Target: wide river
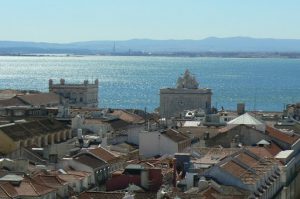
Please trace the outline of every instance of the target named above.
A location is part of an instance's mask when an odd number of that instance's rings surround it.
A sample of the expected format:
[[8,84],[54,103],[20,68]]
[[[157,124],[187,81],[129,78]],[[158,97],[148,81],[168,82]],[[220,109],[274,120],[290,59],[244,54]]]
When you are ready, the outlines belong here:
[[147,110],[152,111],[159,106],[159,89],[167,87],[175,87],[177,78],[184,73],[185,69],[189,69],[197,78],[201,87],[211,88],[213,91],[213,105],[219,108],[222,106],[226,109],[236,109],[236,103],[241,102],[246,103],[246,109],[253,110],[279,111],[283,109],[284,105],[290,103],[300,102],[300,59],[261,59],[209,58],[167,57],[97,56],[75,57],[10,57],[2,56],[0,59],[0,89],[33,89],[41,91],[48,91],[48,79],[53,78],[54,82],[58,82],[60,78],[64,78],[66,82],[79,83],[86,79],[91,81],[98,77],[100,84],[100,89],[99,96],[101,109],[105,107],[118,108],[136,108],[143,109],[147,106]]

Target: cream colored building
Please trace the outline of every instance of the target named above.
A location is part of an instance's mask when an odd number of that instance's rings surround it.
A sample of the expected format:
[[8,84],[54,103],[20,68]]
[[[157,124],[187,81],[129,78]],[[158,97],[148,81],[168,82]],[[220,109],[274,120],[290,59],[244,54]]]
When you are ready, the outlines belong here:
[[176,117],[180,117],[181,114],[186,110],[202,109],[207,112],[211,109],[211,99],[212,93],[211,89],[205,88],[199,88],[199,84],[193,75],[192,76],[188,70],[186,70],[183,76],[178,78],[176,88],[168,88],[160,89],[160,109],[159,107],[160,116],[164,118]]
[[95,83],[89,83],[86,79],[83,84],[66,84],[64,79],[61,79],[59,84],[54,84],[52,79],[50,79],[49,82],[49,92],[53,92],[59,95],[68,100],[69,105],[73,107],[98,107],[98,100],[99,82],[97,78],[94,82]]
[[68,127],[64,124],[55,120],[44,119],[17,124],[13,123],[9,124],[0,126],[0,153],[6,155],[10,154],[14,152],[17,152],[20,148],[33,146],[38,147],[44,147],[65,141],[68,139],[72,138],[72,133]]

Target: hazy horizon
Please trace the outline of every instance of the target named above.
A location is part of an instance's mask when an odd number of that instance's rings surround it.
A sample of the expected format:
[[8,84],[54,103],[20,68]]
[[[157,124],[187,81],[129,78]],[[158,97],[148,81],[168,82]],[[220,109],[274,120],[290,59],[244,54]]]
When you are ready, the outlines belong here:
[[264,37],[258,38],[260,37],[242,36],[236,36],[224,37],[208,36],[208,37],[196,39],[191,39],[187,38],[177,39],[172,38],[166,39],[145,38],[139,38],[119,39],[107,39],[87,40],[77,40],[66,42],[57,42],[43,41],[23,40],[1,40],[0,38],[0,42],[24,42],[43,43],[47,43],[66,44],[74,43],[87,42],[108,41],[113,42],[127,41],[136,40],[140,40],[167,41],[197,41],[209,39],[213,38],[220,39],[242,38],[254,39],[265,40],[263,39],[280,40],[300,40],[300,38],[270,38]]

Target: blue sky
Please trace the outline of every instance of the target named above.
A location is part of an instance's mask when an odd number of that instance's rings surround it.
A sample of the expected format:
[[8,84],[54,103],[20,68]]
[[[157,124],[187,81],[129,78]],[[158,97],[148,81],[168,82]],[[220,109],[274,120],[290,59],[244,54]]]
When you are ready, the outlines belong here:
[[200,39],[212,36],[221,37],[244,36],[263,38],[275,38],[300,39],[300,0],[294,0],[175,0],[65,0],[0,0],[0,40],[57,42],[64,43],[64,42],[98,40],[125,40],[135,38],[166,39]]

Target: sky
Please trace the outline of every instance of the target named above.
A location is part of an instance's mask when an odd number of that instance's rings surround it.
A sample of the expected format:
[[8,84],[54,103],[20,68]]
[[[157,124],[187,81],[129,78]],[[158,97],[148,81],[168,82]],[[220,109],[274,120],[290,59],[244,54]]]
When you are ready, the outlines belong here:
[[224,37],[245,36],[259,38],[269,38],[300,39],[300,0],[265,0],[0,0],[0,40],[26,41],[67,43],[77,41],[108,40],[125,40],[138,38],[159,39],[202,39],[208,37]]

